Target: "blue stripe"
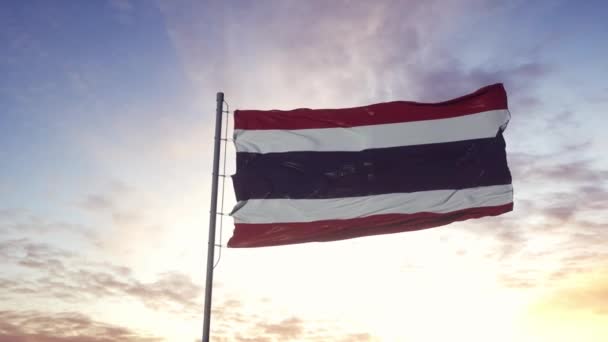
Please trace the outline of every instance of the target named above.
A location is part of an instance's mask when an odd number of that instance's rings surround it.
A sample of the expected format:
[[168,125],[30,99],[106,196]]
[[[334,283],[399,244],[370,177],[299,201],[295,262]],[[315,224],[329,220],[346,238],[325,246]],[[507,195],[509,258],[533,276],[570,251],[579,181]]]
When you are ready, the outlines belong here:
[[237,173],[232,177],[237,200],[272,198],[315,199],[348,197],[447,189],[457,189],[506,184],[511,184],[511,176],[507,165],[505,143],[501,132],[495,138],[479,139],[445,143],[376,149],[354,152],[293,152],[260,154],[241,152],[237,153]]

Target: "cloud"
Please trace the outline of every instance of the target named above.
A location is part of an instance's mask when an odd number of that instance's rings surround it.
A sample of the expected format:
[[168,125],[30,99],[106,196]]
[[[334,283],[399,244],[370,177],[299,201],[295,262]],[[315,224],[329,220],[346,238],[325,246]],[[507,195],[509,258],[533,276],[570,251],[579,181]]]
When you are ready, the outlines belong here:
[[67,312],[56,313],[33,311],[0,311],[0,342],[112,342],[116,341],[133,342],[154,342],[161,341],[163,339],[147,336],[126,328],[95,321],[81,313]]
[[357,334],[351,334],[343,338],[342,342],[363,342],[372,341],[372,337],[370,334],[366,333],[359,333]]
[[13,220],[22,215],[23,214],[23,210],[21,210],[13,208],[3,208],[1,209],[0,210],[0,222]]
[[39,238],[44,235],[63,236],[78,237],[83,238],[88,241],[93,241],[97,238],[95,232],[87,226],[81,224],[62,221],[52,220],[39,216],[29,210],[21,209],[3,209],[3,213],[0,211],[0,235],[13,236],[34,237]]
[[333,327],[334,323],[330,322],[307,319],[297,316],[292,316],[278,319],[269,315],[260,315],[259,312],[264,312],[264,307],[273,304],[266,301],[260,301],[255,307],[255,311],[248,310],[249,305],[235,298],[228,298],[227,300],[215,304],[212,313],[212,334],[214,340],[223,341],[254,342],[305,341],[373,341],[373,337],[370,333],[345,331],[343,328]]
[[577,161],[545,164],[538,163],[530,166],[524,169],[521,175],[526,181],[537,180],[542,180],[546,182],[566,182],[570,184],[577,183],[582,183],[594,185],[602,185],[608,178],[608,170],[601,170],[592,166],[592,162],[588,160],[581,160]]
[[[540,62],[528,62],[500,67],[468,67],[458,60],[444,47],[444,38],[454,33],[455,19],[472,9],[479,11],[479,1],[463,1],[455,2],[414,0],[408,1],[355,2],[348,1],[312,2],[290,1],[237,6],[229,3],[215,3],[204,10],[196,2],[182,1],[179,6],[169,2],[161,2],[161,11],[166,18],[169,34],[190,76],[203,88],[208,89],[210,84],[225,91],[229,98],[238,99],[240,105],[270,108],[300,106],[352,106],[380,100],[409,100],[416,96],[419,100],[435,99],[440,100],[462,95],[490,82],[505,81],[524,87],[547,74],[549,68]],[[213,54],[208,53],[210,45],[214,47]]]
[[102,214],[109,214],[114,222],[117,224],[129,224],[137,222],[141,217],[141,213],[134,209],[126,209],[125,207],[129,203],[129,199],[137,194],[134,189],[119,181],[113,181],[107,187],[107,191],[100,193],[89,194],[85,196],[79,204],[80,207],[93,213]]
[[587,215],[595,216],[602,221],[606,219],[604,213],[608,208],[608,188],[600,183],[595,186],[583,185],[579,186],[568,192],[548,192],[543,198],[547,203],[538,209],[540,214],[551,221],[559,224],[574,223],[578,223],[584,227],[586,226],[592,229],[594,225],[592,221],[583,219]]
[[115,181],[105,185],[104,190],[85,195],[82,199],[75,202],[76,207],[82,209],[87,219],[104,222],[108,222],[102,227],[96,227],[97,235],[90,237],[89,242],[104,252],[125,256],[134,253],[132,241],[138,240],[138,252],[152,246],[156,247],[161,244],[164,234],[168,233],[164,228],[166,224],[173,224],[173,220],[167,219],[170,203],[165,202],[161,205],[152,202],[163,199],[152,196],[147,196],[134,188],[121,182]]
[[[576,114],[570,110],[563,110],[547,120],[546,129],[551,132],[559,129],[566,128],[580,128],[580,122],[575,119]],[[572,152],[578,149],[586,149],[591,146],[591,141],[588,141],[578,144],[569,145],[565,148],[566,152]]]
[[481,67],[467,68],[457,60],[453,59],[446,62],[441,66],[430,69],[420,68],[412,72],[413,83],[417,88],[418,96],[425,101],[436,101],[445,100],[460,96],[485,85],[496,83],[504,83],[511,100],[522,101],[528,105],[534,104],[536,100],[531,99],[529,92],[537,82],[547,76],[550,72],[550,66],[537,62],[530,62],[512,66],[495,67]]
[[538,154],[520,152],[510,154],[509,160],[515,183],[515,208],[513,212],[505,215],[468,222],[463,226],[466,231],[486,241],[488,247],[484,255],[485,259],[495,264],[498,270],[497,281],[505,287],[523,289],[529,289],[537,287],[553,288],[559,283],[594,269],[607,258],[608,251],[604,243],[608,238],[608,182],[608,171],[585,157],[593,145],[588,142],[566,144],[554,152]]
[[92,194],[85,197],[81,204],[82,207],[88,210],[94,211],[103,210],[107,210],[113,208],[114,204],[112,202],[108,197],[101,195],[96,194]]
[[64,271],[64,268],[61,260],[72,257],[72,253],[55,248],[47,244],[35,243],[27,239],[16,239],[12,240],[0,241],[0,256],[4,259],[0,262],[10,262],[17,263],[22,266],[36,268],[40,268],[52,273]]
[[[238,335],[235,338],[236,341],[241,342],[273,342],[273,340],[271,338],[267,337],[246,337]],[[226,341],[231,341],[227,339]]]
[[534,288],[539,285],[537,281],[534,274],[529,274],[529,272],[523,272],[523,274],[518,272],[509,273],[501,274],[498,279],[502,286],[509,288],[518,289],[529,289]]
[[[575,281],[570,282],[553,292],[542,300],[540,305],[552,309],[571,311],[582,311],[602,315],[608,315],[608,307],[605,306],[608,301],[608,279],[605,275],[606,267],[602,266],[590,272],[580,272],[577,276]],[[606,259],[601,260],[605,263]]]
[[46,298],[50,295],[68,302],[78,303],[97,300],[104,297],[128,298],[142,303],[152,309],[160,309],[188,316],[199,315],[201,286],[194,283],[189,276],[175,272],[162,273],[153,281],[143,282],[135,278],[132,271],[127,267],[98,262],[94,263],[83,260],[80,256],[46,244],[33,243],[27,239],[0,241],[0,263],[6,266],[21,267],[34,272],[35,276],[27,278],[1,279],[5,285],[5,296],[19,298],[25,293],[31,293],[32,297]]
[[[570,192],[555,192],[550,190],[536,194],[534,199],[527,201],[527,208],[522,208],[521,212],[508,216],[472,223],[471,228],[477,233],[494,240],[497,245],[485,256],[505,263],[500,280],[506,287],[528,288],[539,286],[552,286],[553,280],[562,280],[593,269],[600,263],[608,259],[608,251],[604,243],[608,238],[608,216],[604,215],[608,207],[608,189],[599,185],[595,187],[581,185]],[[488,225],[493,228],[488,230]]]
[[265,334],[274,335],[278,336],[281,340],[290,339],[295,339],[299,337],[303,332],[302,320],[296,317],[292,317],[284,320],[280,322],[272,324],[264,323],[259,324],[258,326]]

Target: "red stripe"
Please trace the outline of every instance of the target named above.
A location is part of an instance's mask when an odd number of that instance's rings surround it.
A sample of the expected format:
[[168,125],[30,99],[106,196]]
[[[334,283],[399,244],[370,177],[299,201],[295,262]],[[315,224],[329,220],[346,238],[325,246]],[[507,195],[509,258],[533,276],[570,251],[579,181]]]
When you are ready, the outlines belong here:
[[282,129],[286,130],[303,129],[349,127],[406,122],[449,118],[467,115],[492,110],[507,109],[507,97],[503,85],[499,83],[482,88],[471,94],[448,101],[437,103],[423,103],[400,101],[375,104],[361,107],[337,109],[298,109],[286,111],[280,110],[235,110],[235,129],[259,130]]
[[233,236],[228,243],[228,247],[256,247],[273,246],[302,243],[332,241],[367,236],[412,231],[436,227],[449,224],[453,222],[488,216],[496,216],[513,210],[513,203],[497,206],[472,208],[446,213],[432,213],[424,212],[412,214],[392,214],[376,215],[362,218],[339,220],[330,220],[311,222],[256,224],[236,224]]

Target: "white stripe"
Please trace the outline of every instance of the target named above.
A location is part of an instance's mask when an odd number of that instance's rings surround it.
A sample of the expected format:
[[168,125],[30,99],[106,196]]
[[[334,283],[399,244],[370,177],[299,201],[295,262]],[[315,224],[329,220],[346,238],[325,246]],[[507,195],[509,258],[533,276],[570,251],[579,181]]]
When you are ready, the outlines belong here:
[[513,202],[513,193],[512,184],[472,188],[458,190],[439,190],[405,193],[400,193],[355,197],[328,199],[258,199],[239,202],[232,214],[236,223],[270,223],[309,222],[323,220],[357,218],[382,214],[410,214],[420,212],[445,213],[469,208],[504,205]]
[[368,149],[427,144],[476,139],[495,137],[500,128],[506,126],[510,117],[508,109],[488,111],[454,118],[374,125],[345,128],[302,129],[292,130],[235,130],[234,135],[237,152],[269,153],[274,152],[305,151],[359,151]]

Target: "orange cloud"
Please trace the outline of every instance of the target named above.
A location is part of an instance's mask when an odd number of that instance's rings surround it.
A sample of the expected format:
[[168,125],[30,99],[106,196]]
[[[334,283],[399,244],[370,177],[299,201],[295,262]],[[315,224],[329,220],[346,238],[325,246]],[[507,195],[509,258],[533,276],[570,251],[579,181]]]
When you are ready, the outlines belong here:
[[126,328],[95,321],[83,314],[70,312],[58,313],[53,313],[33,311],[0,311],[0,342],[112,342],[116,341],[129,342],[160,342],[162,339],[144,335]]

